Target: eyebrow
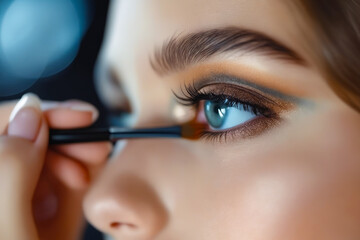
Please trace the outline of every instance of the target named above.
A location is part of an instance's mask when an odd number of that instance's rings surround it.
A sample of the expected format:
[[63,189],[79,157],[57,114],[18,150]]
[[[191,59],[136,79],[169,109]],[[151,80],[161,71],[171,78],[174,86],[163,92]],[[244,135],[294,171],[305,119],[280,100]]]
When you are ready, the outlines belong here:
[[214,29],[192,33],[183,36],[179,35],[175,35],[163,44],[161,48],[156,48],[152,58],[150,58],[150,63],[153,69],[160,75],[164,75],[174,71],[182,70],[189,66],[206,60],[215,55],[231,52],[255,53],[293,63],[300,65],[306,65],[304,60],[295,51],[275,40],[261,33],[250,30],[233,27],[226,27],[228,28]]

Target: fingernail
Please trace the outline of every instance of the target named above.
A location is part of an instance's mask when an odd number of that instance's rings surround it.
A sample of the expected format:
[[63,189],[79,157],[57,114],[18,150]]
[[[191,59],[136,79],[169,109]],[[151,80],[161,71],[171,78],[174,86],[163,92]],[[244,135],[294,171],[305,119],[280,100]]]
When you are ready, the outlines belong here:
[[92,118],[94,122],[98,117],[99,113],[97,109],[91,105],[80,101],[78,101],[72,100],[74,101],[70,101],[64,104],[64,106],[68,107],[69,109],[77,111],[90,112],[92,113]]
[[14,136],[19,137],[31,140],[35,140],[38,134],[39,129],[41,120],[40,100],[35,94],[29,93],[25,94],[15,106],[10,116],[8,130],[8,136]]

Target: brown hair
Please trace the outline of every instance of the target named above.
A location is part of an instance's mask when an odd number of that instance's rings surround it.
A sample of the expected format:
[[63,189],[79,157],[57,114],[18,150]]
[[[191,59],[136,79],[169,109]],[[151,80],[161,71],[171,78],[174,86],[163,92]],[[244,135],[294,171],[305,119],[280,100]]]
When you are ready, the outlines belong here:
[[298,0],[297,2],[304,11],[315,30],[316,42],[316,47],[312,48],[322,71],[323,71],[329,84],[337,94],[342,99],[358,111],[360,111],[360,0]]

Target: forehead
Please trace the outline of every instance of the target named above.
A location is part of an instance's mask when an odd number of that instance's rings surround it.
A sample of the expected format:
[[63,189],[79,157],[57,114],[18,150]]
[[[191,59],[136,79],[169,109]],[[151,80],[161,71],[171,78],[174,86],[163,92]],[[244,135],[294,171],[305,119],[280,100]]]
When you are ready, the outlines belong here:
[[147,63],[155,48],[161,47],[164,42],[175,35],[184,34],[213,29],[227,27],[235,27],[247,29],[260,32],[276,40],[285,44],[296,51],[301,52],[302,38],[295,17],[294,9],[287,0],[283,0],[170,0],[112,0],[107,36],[106,46],[108,50],[108,57],[116,62],[117,66],[122,65],[128,72],[131,68],[130,64],[138,65]]

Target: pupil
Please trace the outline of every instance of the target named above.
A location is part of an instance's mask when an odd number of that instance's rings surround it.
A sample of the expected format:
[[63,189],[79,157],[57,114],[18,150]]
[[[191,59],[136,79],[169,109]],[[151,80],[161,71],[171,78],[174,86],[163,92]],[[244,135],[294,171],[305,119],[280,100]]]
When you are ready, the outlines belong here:
[[227,107],[226,105],[213,102],[209,101],[206,101],[205,104],[205,115],[210,126],[214,128],[220,128],[224,123],[226,119],[227,115]]

